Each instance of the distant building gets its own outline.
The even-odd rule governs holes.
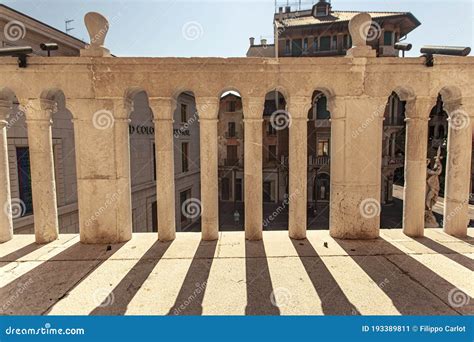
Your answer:
[[[250,46],[246,57],[275,57],[277,52],[279,57],[298,57],[305,56],[309,57],[345,55],[347,50],[351,48],[352,44],[348,26],[350,20],[362,11],[341,11],[333,10],[330,2],[321,0],[310,9],[293,11],[290,6],[280,7],[274,17],[274,44],[254,44],[254,39],[250,39]],[[394,49],[394,44],[404,39],[407,35],[421,24],[414,15],[408,12],[367,12],[373,17],[373,23],[369,31],[368,42],[377,52],[377,56],[398,56],[398,50]]]

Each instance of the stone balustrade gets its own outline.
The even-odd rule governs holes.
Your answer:
[[[357,55],[349,57],[285,58],[280,60],[260,58],[137,58],[83,57],[57,58],[29,57],[27,68],[19,69],[14,57],[0,57],[0,204],[5,211],[0,217],[0,242],[12,239],[11,201],[7,154],[7,121],[14,101],[18,100],[25,110],[31,149],[31,168],[36,239],[38,243],[48,242],[58,237],[57,208],[51,137],[51,121],[56,95],[62,92],[66,98],[66,106],[73,116],[75,136],[80,237],[83,243],[119,243],[132,238],[129,144],[128,125],[133,95],[145,90],[154,116],[156,142],[158,238],[165,242],[175,238],[175,205],[173,137],[172,117],[178,93],[191,90],[195,96],[200,125],[202,217],[202,239],[217,240],[219,231],[218,212],[217,114],[220,95],[229,90],[238,90],[243,100],[245,165],[245,237],[252,240],[262,239],[262,129],[265,94],[275,89],[285,96],[289,118],[289,236],[298,240],[306,237],[307,175],[306,124],[313,93],[318,90],[326,95],[331,115],[331,157],[330,232],[333,237],[345,239],[370,239],[379,237],[380,224],[381,155],[384,112],[388,97],[395,91],[407,103],[406,116],[407,120],[403,228],[407,236],[423,236],[426,171],[426,145],[429,114],[440,92],[450,117],[444,215],[444,230],[453,236],[465,236],[467,232],[474,94],[474,57],[434,57],[435,67],[426,68],[424,58],[387,58],[361,57]]]

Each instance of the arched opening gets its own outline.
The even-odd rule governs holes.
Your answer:
[[[283,94],[279,90],[274,90],[267,93],[265,98],[263,118],[262,141],[263,175],[262,179],[263,199],[263,230],[284,230],[288,229],[288,209],[289,187],[289,127],[291,118],[287,112],[287,102]]]
[[[133,232],[157,232],[157,210],[156,187],[156,169],[155,136],[153,118],[153,114],[149,104],[147,93],[143,90],[137,89],[126,98],[130,103],[129,143],[130,149],[130,167],[131,189],[132,211],[132,228]]]
[[[177,231],[196,232],[201,232],[201,208],[200,155],[200,135],[199,114],[196,107],[196,102],[194,93],[190,91],[183,91],[175,96],[176,108],[173,115],[174,165],[175,174],[176,228]]]
[[[222,94],[220,98],[218,117],[218,157],[219,199],[219,217],[220,229],[224,231],[229,230],[238,230],[240,231],[244,229],[244,215],[245,211],[244,204],[244,137],[243,114],[242,99],[240,93],[233,91],[227,91]]]
[[[308,113],[307,133],[308,169],[308,190],[307,195],[308,199],[307,222],[308,229],[329,229],[329,218],[330,170],[331,120],[330,122],[331,114],[328,107],[328,99],[324,92],[318,90],[313,93],[312,98],[312,105]]]
[[[381,226],[384,228],[399,228],[402,226],[403,214],[403,196],[404,178],[405,156],[406,124],[405,125],[406,111],[406,101],[403,101],[396,92],[392,92],[388,99],[384,113],[382,144],[381,188]]]

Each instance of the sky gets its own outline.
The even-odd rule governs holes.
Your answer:
[[[99,12],[109,19],[110,27],[105,44],[115,56],[192,57],[200,56],[231,57],[243,57],[249,46],[249,37],[254,36],[258,42],[261,38],[267,38],[269,43],[273,43],[273,27],[272,23],[275,6],[275,0],[134,0],[5,0],[4,4],[61,30],[65,30],[65,20],[72,19],[70,34],[87,42],[89,38],[83,20],[84,15],[91,11]],[[446,0],[442,1],[418,0],[401,0],[397,1],[379,0],[366,1],[332,0],[333,10],[388,11],[411,11],[423,25],[408,35],[407,42],[413,43],[413,50],[406,56],[419,56],[421,45],[473,46],[474,26],[473,0]],[[317,0],[301,0],[301,8],[309,8]],[[298,7],[298,0],[288,0],[294,9]],[[278,5],[285,6],[287,0],[278,0]]]

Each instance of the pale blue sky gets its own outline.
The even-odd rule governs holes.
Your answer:
[[[88,36],[83,23],[83,15],[90,11],[99,12],[109,18],[111,25],[105,44],[116,56],[212,56],[235,57],[244,56],[248,47],[248,37],[253,36],[257,39],[266,38],[273,43],[272,19],[275,7],[274,0],[220,0],[208,1],[186,0],[50,0],[5,0],[4,4],[47,23],[64,31],[64,19],[75,19],[72,25],[75,29],[69,33],[88,42]],[[421,45],[448,45],[473,46],[474,27],[473,22],[474,13],[472,0],[454,0],[436,1],[420,0],[378,1],[332,0],[334,10],[411,11],[418,19],[423,24],[409,35],[407,40],[415,46],[409,55],[418,56]],[[313,1],[302,0],[302,8],[308,8]],[[182,33],[187,24],[191,26],[188,36]],[[191,40],[185,38],[194,38],[192,28],[198,31],[197,39]],[[286,0],[278,0],[279,4],[286,5]],[[290,0],[290,4],[298,4],[296,0]]]

